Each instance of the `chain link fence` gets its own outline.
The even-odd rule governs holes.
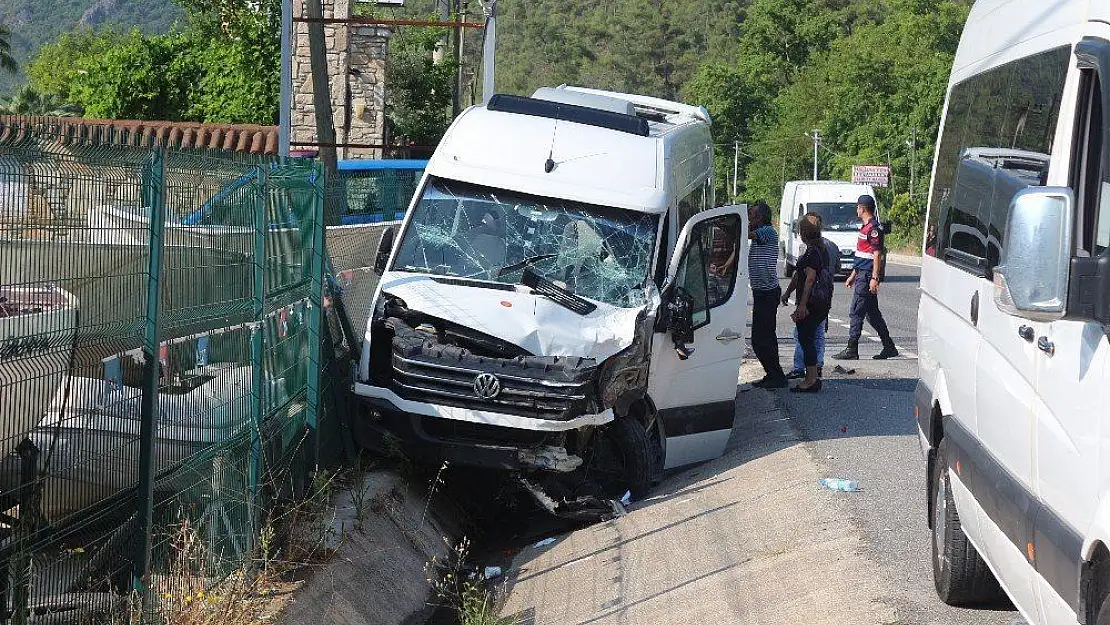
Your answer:
[[[0,127],[0,619],[23,624],[70,614],[75,620],[111,615],[124,598],[138,598],[147,621],[202,580],[207,585],[241,568],[257,550],[259,533],[276,506],[305,488],[319,459],[344,447],[338,409],[321,404],[341,395],[337,386],[321,388],[321,373],[343,380],[343,363],[336,363],[335,323],[325,323],[325,178],[316,162],[278,164],[274,159],[143,147],[106,147],[58,135],[46,120],[32,120]]]

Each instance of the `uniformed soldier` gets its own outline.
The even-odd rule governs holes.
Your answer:
[[[865,317],[882,340],[883,350],[872,358],[879,360],[895,357],[898,353],[878,304],[879,287],[884,277],[885,244],[884,234],[875,215],[875,201],[871,195],[861,195],[857,201],[857,214],[863,223],[858,237],[853,269],[846,282],[846,287],[854,289],[850,312],[850,328],[848,346],[832,358],[839,360],[855,360],[859,358],[858,347]]]

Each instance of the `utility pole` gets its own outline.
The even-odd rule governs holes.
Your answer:
[[[738,168],[739,146],[739,141],[734,141],[734,154],[733,173],[732,196],[731,200],[735,200],[738,195]]]
[[[497,11],[497,0],[486,0],[482,3],[486,16],[486,23],[484,31],[483,52],[483,67],[482,71],[483,81],[482,102],[487,105],[495,90],[495,58]]]
[[[310,61],[313,89],[313,100],[317,131],[317,139],[319,155],[328,175],[333,175],[337,169],[336,139],[333,118],[332,101],[326,56],[326,47],[321,0],[306,0],[305,4],[307,16],[312,21],[307,24],[310,54]]]
[[[449,43],[447,34],[445,34],[438,44],[433,54],[433,62],[437,64],[441,63],[446,57]],[[436,0],[439,19],[444,22],[450,21],[451,16],[451,0]]]
[[[912,132],[910,145],[911,149],[911,172],[910,193],[909,191],[911,205],[913,204],[915,192],[915,183],[916,179],[915,174],[915,161],[916,147],[917,129],[916,126],[912,128]]]
[[[457,66],[456,73],[456,83],[454,91],[453,106],[453,117],[457,117],[460,113],[462,109],[462,100],[464,89],[463,58],[464,40],[464,30],[461,25],[465,20],[467,8],[467,4],[466,0],[454,0],[456,12],[455,41],[456,45],[455,53]]]
[[[818,181],[818,150],[820,143],[820,139],[819,130],[815,129],[812,131],[813,145],[813,180]]]
[[[280,99],[279,126],[279,156],[284,159],[289,156],[291,137],[292,78],[291,74],[292,54],[292,15],[293,11],[292,0],[282,0],[281,36]]]

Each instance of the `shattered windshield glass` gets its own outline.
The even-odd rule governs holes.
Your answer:
[[[426,273],[518,285],[527,270],[576,295],[621,307],[642,306],[659,219],[655,215],[522,194],[431,177],[426,186],[402,241],[393,270]]]

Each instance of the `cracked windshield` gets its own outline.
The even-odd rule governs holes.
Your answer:
[[[425,189],[400,248],[394,269],[515,284],[520,283],[527,270],[550,281],[570,293],[619,307],[637,307],[645,302],[644,288],[650,266],[658,219],[655,215],[520,194],[441,179],[431,179]]]

